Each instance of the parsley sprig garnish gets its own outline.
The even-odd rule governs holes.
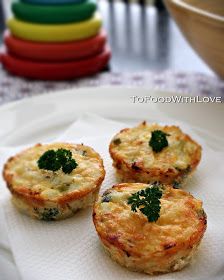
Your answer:
[[[37,162],[39,168],[42,169],[52,171],[54,172],[59,170],[61,168],[64,173],[69,174],[75,169],[78,165],[74,159],[72,159],[72,153],[70,150],[62,149],[62,148],[55,151],[56,150],[49,150],[44,153],[39,159]]]
[[[157,221],[160,216],[160,211],[161,207],[160,198],[162,197],[162,193],[161,189],[157,186],[153,186],[139,191],[131,195],[128,199],[128,204],[131,204],[131,209],[133,212],[137,212],[137,208],[146,216],[147,216],[149,222],[153,222]]]
[[[167,136],[169,136],[169,134],[162,132],[164,131],[158,130],[153,130],[151,134],[151,138],[149,142],[149,145],[152,147],[153,151],[157,153],[161,151],[166,147],[168,146],[168,143]]]

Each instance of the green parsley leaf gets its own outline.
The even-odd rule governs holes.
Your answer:
[[[48,221],[54,221],[56,217],[59,213],[59,210],[56,208],[45,208],[43,212],[39,215],[41,215],[41,220]]]
[[[162,190],[156,185],[151,186],[153,187],[149,187],[143,190],[141,190],[131,195],[128,199],[128,204],[131,204],[131,209],[133,212],[137,212],[137,208],[146,216],[147,216],[149,222],[156,222],[160,216],[160,212],[161,206],[160,199],[162,196]]]
[[[44,209],[40,211],[38,208],[34,207],[33,209],[39,217],[41,220],[46,221],[53,221],[55,220],[57,215],[59,214],[59,210],[56,208],[44,208]]]
[[[56,153],[57,155],[57,157],[62,166],[68,162],[66,161],[69,161],[72,157],[72,152],[69,150],[64,149],[60,148],[62,149],[58,149]]]
[[[37,163],[39,168],[42,169],[48,170],[55,171],[59,170],[61,168],[61,164],[58,159],[57,156],[56,152],[53,150],[48,150],[40,157]]]
[[[69,150],[63,149],[62,149],[55,150],[49,150],[44,153],[39,159],[37,162],[39,168],[42,169],[52,171],[54,172],[59,170],[61,167],[63,172],[67,174],[71,173],[73,169],[75,169],[78,165],[74,159],[72,159],[72,152]]]
[[[153,150],[153,151],[157,153],[161,151],[166,147],[168,146],[168,142],[166,136],[170,136],[169,134],[165,133],[164,132],[159,130],[154,130],[156,131],[152,131],[151,136],[151,138],[149,142],[149,146],[151,146]]]
[[[73,171],[72,170],[76,168],[78,164],[76,162],[74,159],[71,159],[67,161],[62,167],[62,171],[67,174],[69,174]]]

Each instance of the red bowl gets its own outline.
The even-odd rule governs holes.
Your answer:
[[[102,52],[105,46],[106,42],[106,35],[105,31],[101,31],[98,35],[84,40],[65,43],[41,43],[22,40],[17,38],[13,36],[8,32],[5,33],[4,40],[6,46],[9,53],[18,58],[24,59],[28,59],[33,61],[50,62],[61,62],[74,60],[78,60],[92,56],[96,55]]]
[[[32,79],[45,80],[65,80],[83,77],[95,74],[105,68],[107,65],[111,56],[111,52],[108,46],[101,53],[91,57],[76,61],[51,63],[49,62],[39,62],[28,60],[23,60],[12,55],[7,53],[1,55],[0,59],[2,63],[6,70],[15,75],[23,77]]]

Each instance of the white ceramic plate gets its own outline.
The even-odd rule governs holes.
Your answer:
[[[188,123],[194,131],[200,135],[209,146],[216,150],[223,150],[224,144],[224,133],[221,122],[224,118],[223,104],[202,103],[198,104],[191,103],[187,104],[163,103],[133,103],[132,96],[151,96],[155,97],[162,96],[171,96],[176,94],[164,92],[155,92],[145,89],[133,89],[112,87],[114,88],[75,89],[48,94],[46,94],[5,105],[0,108],[0,146],[16,146],[45,141],[51,141],[67,128],[74,121],[82,114],[86,112],[95,113],[102,116],[127,123],[134,123],[144,120],[165,122],[167,118],[173,119]],[[7,263],[4,268],[8,268],[16,274],[12,256],[8,250],[0,250],[0,263],[1,271],[3,268],[2,264]]]
[[[224,120],[224,107],[222,103],[155,103],[151,102],[145,103],[133,103],[132,95],[142,97],[147,96],[160,97],[178,95],[173,93],[161,92],[144,89],[132,89],[116,87],[105,88],[97,88],[75,89],[46,94],[5,105],[0,108],[0,146],[15,146],[54,139],[58,135],[64,130],[76,119],[84,112],[91,112],[109,118],[122,121],[127,123],[131,123],[145,119],[151,121],[164,121],[167,117],[186,122],[201,136],[202,136],[209,146],[218,149],[222,149],[224,142],[224,131],[222,128],[222,120]]]

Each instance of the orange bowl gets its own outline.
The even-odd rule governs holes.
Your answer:
[[[194,49],[198,54],[208,65],[218,75],[222,78],[224,78],[224,0],[164,0],[165,3],[170,13],[171,14],[181,30],[183,34]]]

